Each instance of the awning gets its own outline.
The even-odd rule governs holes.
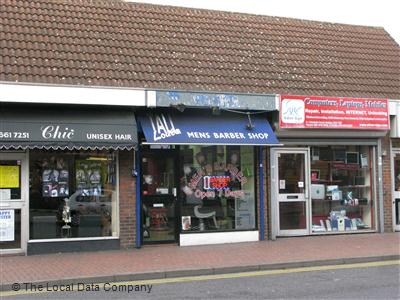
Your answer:
[[[145,144],[168,144],[183,145],[187,144],[194,145],[198,144],[203,145],[275,145],[279,143],[273,131],[264,114],[253,114],[249,115],[229,112],[223,112],[219,115],[214,115],[209,111],[186,112],[186,109],[183,113],[174,112],[156,111],[144,113],[139,115],[139,120],[145,136],[146,140]]]
[[[137,128],[134,114],[132,111],[113,108],[88,108],[65,106],[54,106],[50,108],[24,105],[12,106],[7,106],[4,104],[0,104],[0,149],[31,149],[35,148],[44,149],[93,149],[131,149],[137,147]]]

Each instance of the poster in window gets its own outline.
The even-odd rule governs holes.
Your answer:
[[[320,178],[320,170],[313,169],[312,171],[311,169],[311,180],[314,181],[318,181]]]
[[[80,191],[82,196],[102,196],[103,190],[104,170],[105,166],[99,161],[93,160],[76,160],[76,185],[78,190]]]
[[[54,198],[55,197],[65,197],[69,195],[69,172],[67,168],[67,164],[63,158],[56,158],[52,157],[49,161],[47,160],[43,160],[42,165],[43,169],[42,174],[42,196]]]
[[[14,210],[0,210],[0,242],[13,241],[15,240],[14,231],[15,233],[15,223]]]
[[[4,165],[0,165],[0,188],[19,188],[20,186],[20,166],[16,165],[17,166]]]
[[[251,229],[255,227],[255,211],[254,207],[255,203],[253,193],[245,191],[243,198],[235,198],[235,229]]]
[[[189,230],[191,226],[191,216],[182,216],[182,230],[185,231]]]

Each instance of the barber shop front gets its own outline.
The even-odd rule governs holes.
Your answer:
[[[156,109],[139,114],[139,122],[143,132],[143,138],[140,149],[141,173],[141,238],[143,244],[152,243],[173,242],[183,246],[244,241],[259,241],[259,225],[257,211],[260,190],[258,184],[260,179],[258,166],[262,150],[261,146],[278,144],[278,142],[267,120],[267,114],[238,113],[222,111],[216,115],[209,109],[186,109],[183,113],[170,109]]]

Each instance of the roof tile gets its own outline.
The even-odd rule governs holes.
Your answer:
[[[0,12],[2,23],[0,34],[1,57],[0,64],[0,80],[60,84],[116,86],[163,89],[197,90],[254,93],[284,93],[340,96],[400,98],[400,46],[381,28],[318,22],[227,12],[132,3],[122,1],[46,0],[3,0]]]

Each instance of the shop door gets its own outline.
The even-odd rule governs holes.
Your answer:
[[[309,232],[309,200],[308,185],[309,187],[308,172],[308,149],[300,150],[274,150],[273,154],[275,162],[275,175],[274,179],[276,192],[273,201],[275,201],[275,211],[277,231],[277,236],[284,236],[307,235]]]
[[[26,248],[27,244],[29,227],[28,216],[27,191],[28,184],[27,163],[25,154],[15,153],[0,153],[0,253],[13,253],[26,252]]]
[[[393,158],[394,181],[393,205],[393,209],[394,225],[396,231],[400,231],[400,151],[394,151]]]
[[[172,243],[177,242],[178,237],[177,206],[177,172],[178,168],[177,164],[178,158],[176,150],[167,150],[163,149],[155,150],[149,150],[142,153],[141,165],[142,175],[141,197],[142,205],[142,240],[144,244],[157,243]]]

